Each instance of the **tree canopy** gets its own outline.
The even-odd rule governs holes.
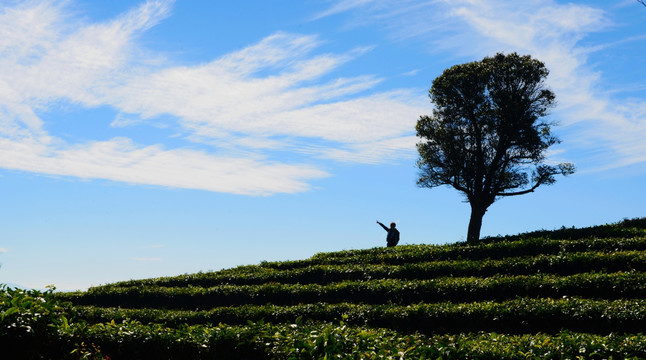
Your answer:
[[[479,61],[454,66],[446,70],[433,81],[429,96],[435,107],[431,116],[421,115],[416,127],[417,135],[422,141],[417,144],[420,157],[417,164],[421,171],[418,181],[418,186],[431,188],[443,185],[448,185],[463,193],[472,207],[467,237],[467,241],[474,241],[479,239],[483,216],[489,206],[501,197],[525,194],[533,191],[540,186],[555,183],[555,174],[567,175],[575,172],[572,163],[551,164],[546,162],[545,151],[560,140],[551,133],[552,123],[545,119],[549,109],[555,105],[555,94],[545,86],[544,81],[549,72],[543,63],[528,56],[521,56],[515,53],[507,55],[499,53]]]

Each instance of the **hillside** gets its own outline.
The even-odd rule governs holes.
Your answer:
[[[580,229],[568,228],[484,239],[479,244],[417,245],[322,253],[301,261],[269,262],[219,271],[143,280],[131,280],[92,288],[82,293],[39,293],[5,288],[2,296],[0,342],[3,349],[16,349],[27,358],[38,358],[35,353],[46,353],[51,358],[136,359],[309,359],[337,358],[364,359],[393,358],[427,359],[646,358],[646,256],[646,218]]]

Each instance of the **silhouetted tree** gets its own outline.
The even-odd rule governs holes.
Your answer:
[[[574,166],[570,163],[551,165],[545,163],[545,150],[560,141],[550,133],[551,123],[541,119],[554,104],[555,96],[543,83],[549,72],[541,61],[514,53],[507,55],[498,53],[493,57],[487,57],[480,61],[457,65],[447,69],[433,81],[429,96],[435,107],[431,116],[421,116],[416,127],[418,137],[423,140],[416,145],[420,156],[416,165],[421,169],[418,186],[431,188],[443,185],[448,185],[463,193],[471,206],[471,214],[468,228],[467,241],[471,242],[479,240],[483,216],[490,205],[500,197],[520,195],[532,192],[540,186],[554,183],[556,174],[568,175],[574,173]]]

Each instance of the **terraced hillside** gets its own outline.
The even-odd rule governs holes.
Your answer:
[[[91,288],[86,292],[36,294],[52,307],[40,319],[25,318],[32,333],[3,328],[0,339],[37,351],[72,358],[149,359],[329,359],[333,358],[368,359],[388,358],[423,359],[603,359],[646,358],[646,235],[646,219],[634,219],[611,225],[529,233],[515,236],[486,239],[477,244],[421,245],[323,253],[301,261],[271,262],[219,271],[164,278],[128,281]],[[4,300],[2,324],[19,317]],[[33,300],[28,306],[44,306]],[[13,293],[10,297],[31,296]]]

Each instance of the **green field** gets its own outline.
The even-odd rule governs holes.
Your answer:
[[[152,279],[132,280],[92,288],[85,292],[29,291],[0,287],[0,348],[6,354],[14,353],[18,359],[398,359],[646,359],[646,218],[581,229],[570,228],[483,239],[479,244],[416,245],[323,253],[301,261],[270,262],[218,271]]]

